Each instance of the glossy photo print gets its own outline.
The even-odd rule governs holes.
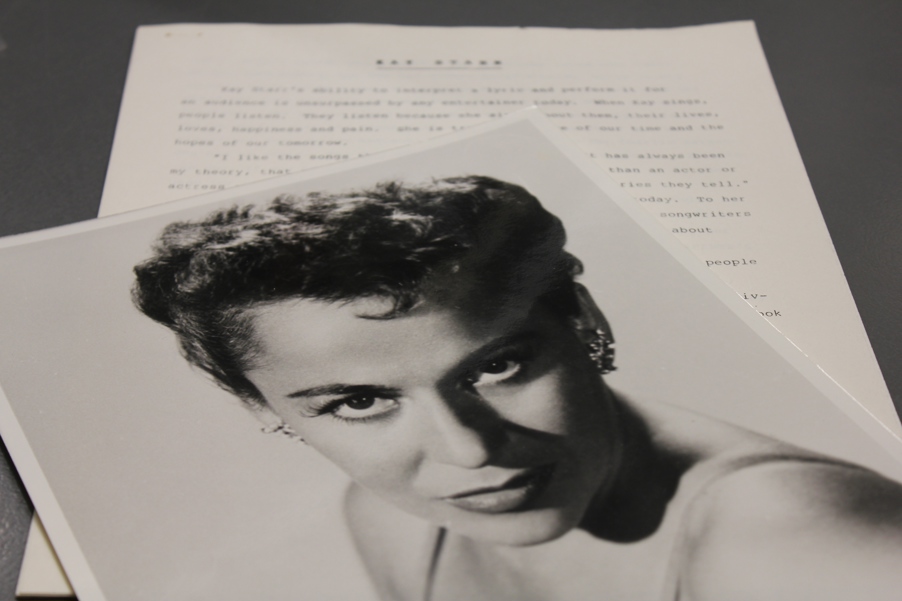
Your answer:
[[[1,431],[81,601],[93,599],[366,599],[387,601],[636,599],[659,600],[847,598],[892,599],[902,584],[902,444],[571,147],[533,111],[407,150],[116,217],[7,240],[0,250]]]

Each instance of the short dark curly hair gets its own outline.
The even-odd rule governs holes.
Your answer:
[[[394,181],[342,194],[281,195],[267,205],[236,207],[216,211],[203,220],[176,222],[166,227],[155,244],[153,256],[135,267],[134,304],[146,315],[175,331],[184,357],[253,408],[266,405],[262,396],[244,374],[251,367],[255,349],[247,309],[252,306],[292,298],[306,298],[335,303],[373,296],[392,300],[392,310],[374,318],[389,319],[406,312],[436,292],[435,281],[463,272],[482,292],[512,294],[529,289],[542,291],[541,299],[564,317],[578,311],[572,279],[583,270],[579,260],[563,250],[566,236],[561,222],[522,187],[480,175],[436,180],[430,184],[411,186]]]

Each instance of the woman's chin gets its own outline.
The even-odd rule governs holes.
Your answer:
[[[533,486],[514,487],[496,492],[440,500],[441,506],[433,516],[441,516],[437,521],[456,534],[493,544],[509,546],[531,546],[549,542],[561,537],[578,526],[591,499],[588,495],[579,493],[591,487],[571,485],[571,479],[554,478],[554,471],[549,471],[547,477],[537,479]]]

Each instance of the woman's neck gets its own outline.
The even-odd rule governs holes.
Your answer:
[[[615,478],[596,495],[579,526],[593,536],[614,542],[636,542],[654,534],[662,522],[669,502],[675,494],[681,477],[697,460],[693,453],[674,448],[658,439],[653,431],[653,425],[642,410],[613,391],[611,391],[617,411],[622,442],[620,465]]]

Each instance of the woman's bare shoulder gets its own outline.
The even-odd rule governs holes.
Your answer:
[[[724,477],[703,492],[688,512],[681,584],[685,596],[694,601],[730,599],[759,600],[815,598],[821,600],[863,598],[871,600],[898,599],[902,584],[902,486],[866,469],[838,462],[807,457],[762,462]]]
[[[396,601],[421,601],[436,541],[437,531],[435,527],[400,510],[357,484],[350,484],[345,496],[345,517],[354,542],[381,599]]]

